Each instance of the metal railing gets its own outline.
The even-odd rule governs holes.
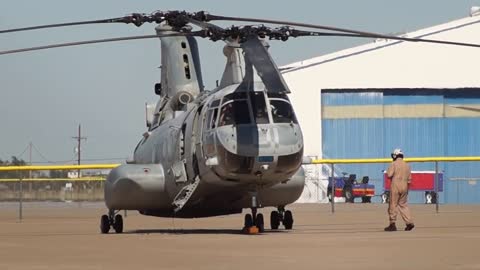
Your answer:
[[[0,172],[3,171],[28,171],[49,170],[71,170],[94,169],[112,169],[121,165],[122,164],[85,164],[83,165],[38,165],[16,166],[0,166]]]
[[[480,156],[465,156],[463,157],[417,157],[405,158],[404,160],[409,163],[422,162],[433,162],[435,165],[435,196],[438,196],[438,162],[461,162],[480,161]],[[388,163],[392,162],[392,158],[375,158],[371,159],[314,159],[305,164],[331,164],[331,178],[334,179],[334,168],[335,164],[360,164],[383,163]],[[335,211],[335,207],[334,192],[332,192],[331,209],[332,213],[336,212]],[[440,212],[439,211],[439,201],[437,197],[435,201],[436,207],[436,213]],[[332,191],[336,190],[335,189],[335,181],[332,181]]]
[[[83,165],[39,165],[17,166],[0,166],[0,172],[13,171],[29,171],[52,170],[74,170],[97,169],[112,169],[122,164],[85,164]],[[7,182],[19,182],[19,220],[22,221],[23,217],[23,187],[22,180],[35,181],[40,181],[44,180],[36,179],[25,179],[20,177],[17,179],[0,179],[0,181]],[[105,179],[93,178],[83,178],[56,178],[48,179],[48,181],[66,181],[64,180],[73,181],[101,181]]]
[[[73,170],[96,169],[112,169],[119,166],[121,164],[85,164],[83,165],[44,165],[22,166],[0,166],[0,172],[5,171],[27,171],[50,170]],[[480,156],[466,156],[464,157],[417,157],[405,158],[404,160],[409,163],[424,162],[431,162],[435,164],[435,193],[438,197],[438,162],[459,162],[480,161]],[[389,163],[393,161],[389,158],[375,158],[371,159],[314,159],[309,162],[304,162],[304,164],[331,164],[331,176],[334,180],[334,170],[335,164],[354,164]],[[17,181],[20,183],[19,208],[19,218],[22,219],[22,177],[18,179],[6,179],[3,181]],[[335,211],[335,200],[332,192],[331,209],[333,214]],[[85,181],[85,179],[79,178],[72,178],[68,181]],[[439,201],[437,197],[436,202],[436,212],[439,213]],[[335,181],[332,181],[332,190],[335,191]],[[55,179],[49,179],[49,181],[55,181]]]

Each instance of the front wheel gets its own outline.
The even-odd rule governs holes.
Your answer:
[[[113,227],[116,233],[122,233],[123,231],[123,219],[121,215],[116,215],[114,218],[114,220]]]
[[[277,211],[272,211],[270,215],[270,221],[271,229],[273,230],[277,230],[279,228],[280,222],[279,212]]]
[[[290,210],[286,210],[288,211],[285,211],[283,223],[285,227],[285,229],[290,230],[293,228],[293,224],[294,222],[292,212]]]
[[[244,218],[244,228],[249,228],[253,226],[253,219],[251,214],[246,214]]]
[[[101,218],[100,226],[100,230],[102,234],[107,234],[109,232],[110,228],[110,223],[109,219],[107,215],[102,215]]]
[[[257,214],[256,220],[256,224],[254,224],[258,227],[259,231],[259,232],[263,232],[265,231],[264,226],[264,218],[263,214],[259,213],[260,214]]]
[[[387,190],[386,192],[385,192],[381,195],[382,201],[382,203],[389,203],[389,194]]]

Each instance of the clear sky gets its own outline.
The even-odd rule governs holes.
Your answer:
[[[152,86],[160,80],[159,70],[160,52],[158,40],[144,40],[83,46],[0,56],[0,159],[10,159],[11,155],[19,156],[31,141],[43,155],[33,152],[33,162],[73,160],[76,142],[71,137],[76,135],[78,123],[82,124],[83,136],[88,137],[82,148],[84,159],[123,158],[131,157],[133,150],[145,129],[144,103],[156,101]],[[97,0],[70,1],[58,0],[29,1],[25,0],[1,0],[0,19],[0,30],[34,25],[117,17],[136,12],[150,13],[156,10],[183,10],[194,11],[203,10],[222,15],[278,19],[335,26],[382,33],[396,33],[416,30],[468,16],[471,6],[480,6],[480,0],[350,0],[316,0],[277,1],[269,0],[216,1],[210,0],[197,1]],[[19,48],[62,42],[132,35],[154,34],[154,25],[145,25],[140,28],[129,25],[107,25],[81,26],[0,35],[0,50]],[[271,52],[278,65],[282,65],[369,42],[365,40],[338,38],[306,38],[284,42],[271,42]],[[221,74],[224,64],[221,42],[201,40],[199,44],[205,85],[211,89]],[[20,157],[28,161],[29,157],[27,151]]]

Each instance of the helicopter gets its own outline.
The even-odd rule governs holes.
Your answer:
[[[302,168],[304,144],[301,129],[288,96],[290,90],[268,50],[270,40],[286,41],[291,38],[302,37],[338,36],[364,38],[375,38],[476,47],[480,45],[467,43],[386,35],[328,26],[272,20],[213,15],[203,11],[196,12],[176,11],[157,11],[150,14],[135,13],[119,18],[35,26],[0,31],[2,33],[89,24],[122,23],[141,26],[145,23],[156,23],[156,34],[152,35],[114,38],[57,44],[29,48],[0,51],[1,55],[79,45],[140,39],[161,39],[161,82],[154,84],[154,92],[158,97],[157,104],[146,104],[146,130],[134,150],[133,158],[110,172],[105,183],[104,197],[108,213],[100,216],[100,233],[108,233],[112,228],[117,233],[123,233],[124,223],[120,210],[135,210],[143,215],[161,217],[190,218],[208,217],[241,213],[246,208],[252,212],[245,214],[242,227],[245,232],[265,231],[264,215],[257,210],[267,207],[276,207],[270,214],[270,228],[276,230],[282,225],[287,230],[293,229],[294,220],[292,211],[285,208],[300,197],[305,183],[305,176]],[[227,43],[222,50],[226,60],[224,72],[216,88],[210,90],[204,89],[198,48],[196,37]],[[231,26],[223,29],[210,21],[231,21],[255,23],[260,25]],[[324,32],[293,28],[322,29]],[[282,25],[275,28],[264,24]]]

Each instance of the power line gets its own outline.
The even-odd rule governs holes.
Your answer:
[[[40,157],[44,159],[46,161],[48,162],[46,163],[54,163],[51,161],[43,155],[33,143],[31,143],[32,146],[36,153],[40,155]]]
[[[22,150],[21,154],[20,154],[15,157],[19,158],[27,151],[30,146],[31,145],[27,145],[23,151]]]

